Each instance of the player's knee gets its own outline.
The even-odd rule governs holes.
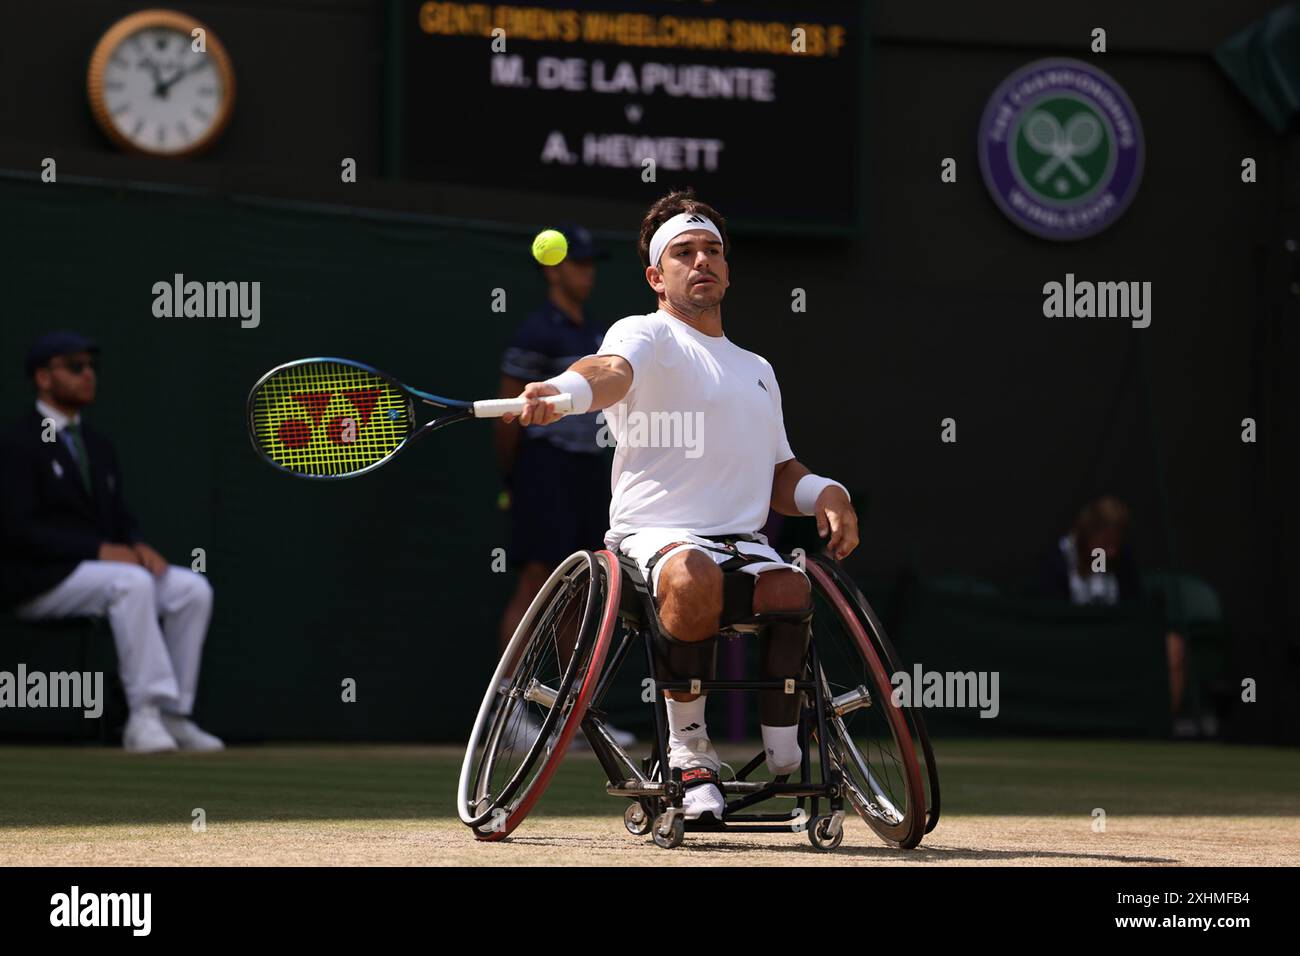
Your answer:
[[[659,587],[662,592],[670,592],[675,596],[708,602],[715,598],[720,609],[722,589],[722,574],[716,563],[709,557],[699,550],[687,550],[670,557],[659,574]]]
[[[809,606],[810,596],[810,585],[805,575],[793,570],[773,570],[759,573],[754,590],[753,609],[755,613],[783,610],[799,610]]]
[[[688,608],[695,612],[691,615],[700,622],[715,621],[721,616],[723,599],[722,572],[711,558],[702,552],[692,549],[673,555],[665,564],[659,574],[657,592],[665,602],[671,600],[676,608]]]

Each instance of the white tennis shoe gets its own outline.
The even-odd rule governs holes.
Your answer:
[[[688,782],[691,770],[703,768],[718,773],[721,763],[707,736],[681,737],[675,734],[670,738],[669,767],[683,769],[684,782]],[[685,820],[703,820],[710,817],[716,822],[722,822],[725,805],[725,800],[718,786],[712,783],[690,786],[683,796],[683,809]]]
[[[696,821],[710,818],[715,822],[722,822],[725,808],[725,800],[718,787],[712,784],[696,786],[686,791],[683,798],[684,819]]]
[[[144,706],[131,711],[123,732],[123,747],[127,752],[144,754],[170,752],[178,749],[178,744],[163,724],[158,707]]]
[[[185,716],[162,713],[160,722],[181,750],[197,752],[217,752],[225,749],[224,743],[217,737],[200,729],[192,720]]]

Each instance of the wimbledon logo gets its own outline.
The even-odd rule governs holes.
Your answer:
[[[1135,110],[1121,87],[1104,72],[1082,61],[1052,58],[1031,63],[1004,80],[987,104],[980,127],[979,156],[984,180],[996,203],[1013,222],[1037,236],[1055,240],[1072,240],[1094,235],[1112,224],[1135,197],[1144,166],[1142,130]]]

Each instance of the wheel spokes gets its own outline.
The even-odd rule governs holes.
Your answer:
[[[605,607],[609,596],[608,565],[592,555],[575,555],[565,562],[530,606],[493,678],[497,685],[488,692],[462,770],[462,820],[483,834],[488,818],[508,817],[537,798],[533,791],[554,772],[555,751],[586,683],[603,616],[594,612]]]

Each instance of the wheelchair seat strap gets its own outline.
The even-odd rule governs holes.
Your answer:
[[[735,541],[758,542],[757,536],[750,534],[735,534],[720,536],[696,535],[721,547],[710,547],[691,540],[680,540],[671,542],[662,547],[651,556],[647,563],[645,577],[648,582],[653,580],[653,570],[656,564],[671,551],[680,547],[690,545],[728,555],[728,560],[721,563],[720,567],[724,572],[733,570],[747,563],[769,560],[760,556],[744,554],[735,547]]]

